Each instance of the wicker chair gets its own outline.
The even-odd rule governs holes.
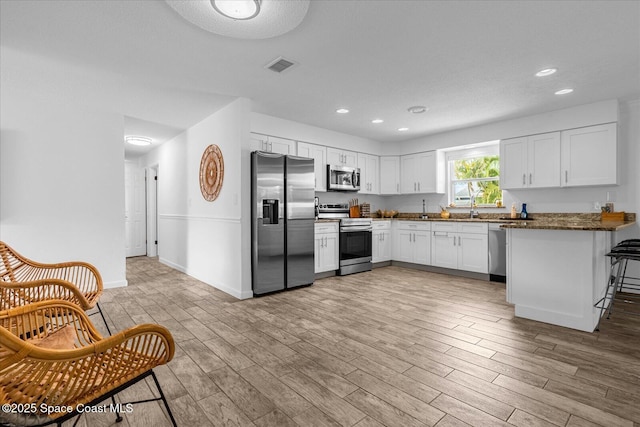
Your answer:
[[[149,324],[135,326],[106,338],[102,338],[81,309],[72,303],[60,300],[51,300],[36,303],[0,312],[0,404],[5,405],[0,413],[0,424],[17,425],[58,425],[78,415],[87,407],[92,407],[109,398],[117,408],[114,395],[150,375],[153,379],[161,397],[127,403],[123,405],[162,400],[170,420],[176,426],[175,420],[152,368],[167,363],[174,356],[175,344],[168,330],[162,326]],[[116,420],[121,422],[122,418],[116,408]],[[14,412],[7,412],[4,408],[13,408]]]
[[[36,262],[26,258],[0,240],[0,257],[3,261],[0,265],[0,311],[35,302],[52,299],[60,299],[73,302],[86,311],[96,307],[102,318],[109,334],[111,333],[101,308],[98,302],[103,290],[102,279],[98,271],[93,265],[83,262],[68,262],[53,264],[45,264]]]

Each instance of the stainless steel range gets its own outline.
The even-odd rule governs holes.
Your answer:
[[[349,218],[349,208],[348,204],[319,204],[319,218],[330,219],[340,219],[339,250],[339,266],[338,275],[346,275],[359,272],[370,271],[372,268],[372,220],[369,218]]]
[[[342,218],[340,221],[339,246],[339,266],[338,275],[345,275],[359,272],[370,271],[372,268],[372,222],[370,218]]]

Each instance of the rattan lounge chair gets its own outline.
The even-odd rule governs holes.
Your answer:
[[[169,331],[162,326],[149,324],[135,326],[106,338],[101,337],[86,315],[78,306],[63,300],[50,300],[36,303],[0,312],[0,404],[4,410],[0,414],[0,425],[58,425],[78,415],[84,407],[92,407],[107,399],[111,399],[115,408],[115,394],[149,376],[153,379],[161,396],[130,403],[138,403],[162,400],[172,424],[176,424],[165,397],[152,368],[169,362],[174,354],[175,344]],[[122,420],[119,412],[115,412],[117,422]],[[10,413],[4,408],[13,408]]]
[[[3,261],[0,265],[0,310],[7,309],[39,301],[54,299],[60,299],[73,302],[86,311],[96,307],[102,318],[109,334],[111,334],[98,300],[102,293],[103,287],[102,279],[97,269],[91,264],[77,261],[52,264],[37,263],[21,255],[0,240],[0,257]]]

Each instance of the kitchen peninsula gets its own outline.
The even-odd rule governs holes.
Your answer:
[[[635,223],[635,214],[624,221],[603,222],[565,218],[561,220],[549,219],[506,224],[501,227],[507,228],[507,301],[515,305],[515,315],[521,317],[589,332],[593,332],[597,325],[600,312],[594,305],[604,294],[608,278],[608,259],[605,255],[614,243],[614,233]]]

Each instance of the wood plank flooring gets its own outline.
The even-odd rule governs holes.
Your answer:
[[[611,319],[603,322],[600,332],[591,334],[513,317],[513,307],[505,303],[505,285],[390,266],[357,275],[320,279],[311,287],[249,300],[241,301],[146,257],[127,260],[128,287],[106,291],[101,303],[113,331],[149,321],[169,327],[177,344],[175,358],[167,365],[155,369],[179,426],[555,426],[640,426],[640,318],[615,310]],[[161,427],[169,424],[157,402],[137,405],[121,425]],[[156,390],[150,383],[136,385],[121,396],[123,400],[149,398]],[[85,416],[81,423],[90,426],[115,425],[110,413]],[[100,327],[99,317],[93,318]]]

